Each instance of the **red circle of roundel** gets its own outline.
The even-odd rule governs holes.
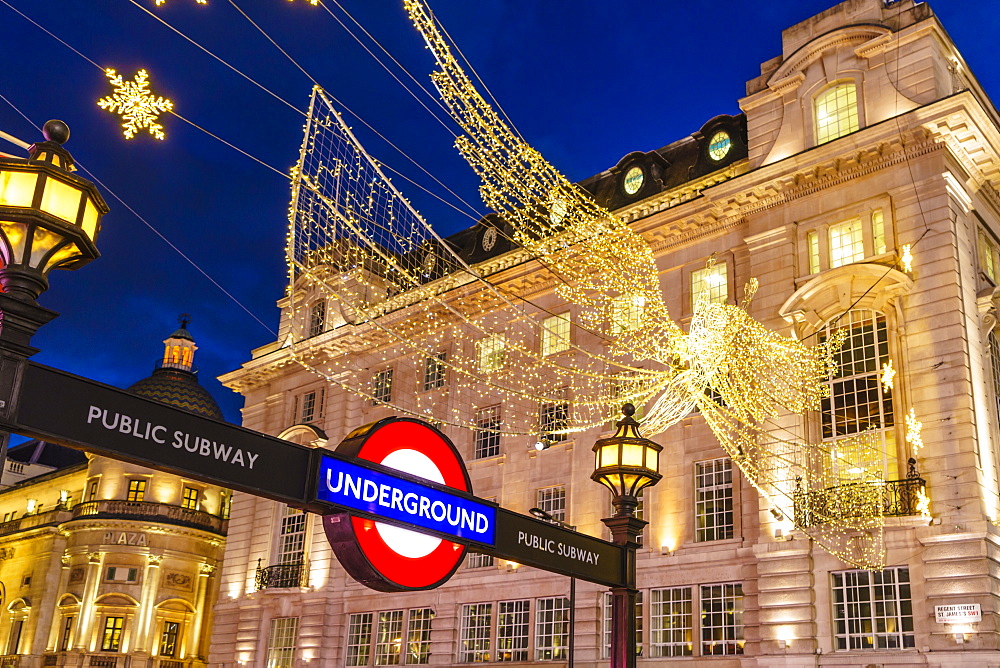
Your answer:
[[[372,520],[353,516],[348,513],[338,513],[324,517],[324,524],[329,540],[345,569],[357,580],[372,588],[383,591],[401,591],[431,589],[445,582],[457,569],[465,555],[465,546],[442,539],[439,545],[429,554],[414,559],[395,552],[383,539]],[[388,418],[353,432],[338,448],[337,452],[380,464],[391,454],[400,450],[414,450],[428,457],[439,470],[445,485],[462,491],[471,492],[471,484],[462,459],[448,438],[429,424],[410,418]]]

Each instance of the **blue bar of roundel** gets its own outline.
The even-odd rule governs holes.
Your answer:
[[[380,472],[364,468],[348,462],[324,456],[321,461],[317,494],[319,500],[433,530],[437,532],[494,546],[496,510],[493,506]]]

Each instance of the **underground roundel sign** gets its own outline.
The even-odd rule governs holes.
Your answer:
[[[459,566],[466,552],[464,545],[345,512],[324,515],[324,529],[335,553],[347,572],[358,581],[373,589],[390,592],[431,589],[447,581]],[[327,500],[344,505],[368,501],[374,514],[406,520],[408,513],[433,527],[436,520],[453,535],[475,537],[471,532],[493,522],[476,508],[481,505],[468,500],[435,497],[434,490],[410,491],[403,481],[383,475],[381,479],[370,471],[328,458],[329,464],[324,463],[320,485],[322,494]],[[434,427],[417,419],[392,417],[364,426],[349,435],[335,450],[338,454],[375,463],[470,494],[471,483],[462,459],[449,439]]]

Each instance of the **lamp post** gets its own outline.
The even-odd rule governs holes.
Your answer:
[[[613,543],[625,547],[626,586],[612,588],[611,650],[610,656],[612,668],[634,668],[636,664],[636,601],[638,592],[636,588],[636,556],[637,540],[647,522],[635,517],[639,494],[644,488],[655,485],[662,477],[658,470],[658,461],[662,446],[641,436],[638,429],[639,425],[634,419],[635,407],[627,402],[622,408],[623,418],[616,423],[616,433],[611,437],[597,440],[593,448],[597,464],[591,478],[611,490],[615,516],[602,520],[611,531]]]
[[[99,256],[95,243],[100,230],[100,221],[109,208],[93,184],[73,174],[74,164],[70,154],[62,145],[69,137],[69,127],[61,121],[51,119],[42,127],[45,140],[31,145],[26,159],[0,155],[0,415],[6,418],[13,416],[20,382],[26,359],[39,351],[30,345],[31,338],[40,327],[59,315],[34,301],[48,288],[48,273],[54,269],[76,269]],[[9,433],[0,432],[0,474],[4,470]]]

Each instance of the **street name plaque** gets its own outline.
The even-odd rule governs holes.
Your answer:
[[[55,369],[28,362],[22,383],[14,430],[22,434],[156,468],[166,468],[172,472],[261,496],[301,504],[308,499],[312,456],[312,449],[140,397],[125,391]]]

